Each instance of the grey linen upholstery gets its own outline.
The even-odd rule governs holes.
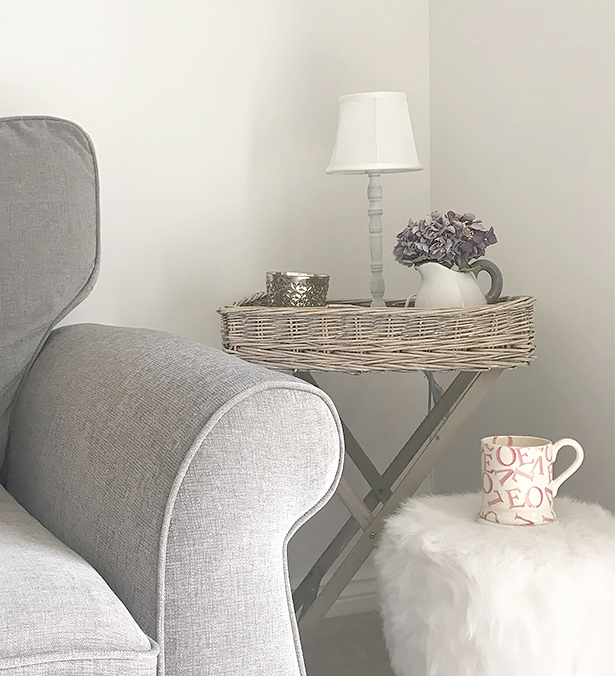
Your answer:
[[[0,119],[0,468],[3,460],[12,403],[22,377],[53,326],[88,293],[94,283],[97,271],[98,209],[98,188],[96,163],[90,139],[79,127],[69,122],[52,118],[26,117]]]
[[[291,601],[285,551],[289,536],[330,498],[339,478],[342,461],[342,437],[338,418],[327,395],[300,381],[241,361],[210,348],[161,332],[80,324],[54,331],[27,376],[14,412],[8,455],[7,488],[31,514],[99,571],[145,632],[161,644],[160,676],[290,676],[304,673]]]
[[[130,618],[161,645],[158,676],[290,675],[304,673],[290,600],[285,551],[290,534],[331,496],[341,471],[342,454],[339,421],[327,396],[302,382],[239,361],[210,348],[159,332],[96,326],[69,327],[49,332],[92,288],[98,269],[99,233],[98,175],[93,147],[85,132],[71,122],[43,116],[0,119],[0,463],[7,488],[33,516],[26,515],[2,490],[0,516],[0,675],[21,676],[139,676],[152,673],[156,651]],[[94,651],[103,650],[105,659],[91,660]],[[55,659],[68,651],[74,659]],[[119,649],[123,659],[110,658]]]
[[[39,524],[0,486],[0,675],[5,676],[155,676],[158,648],[151,643],[125,608],[94,569]]]

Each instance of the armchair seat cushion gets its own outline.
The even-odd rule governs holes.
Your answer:
[[[126,609],[100,576],[90,565],[57,539],[31,516],[0,486],[0,676],[156,676],[158,648],[142,631]]]

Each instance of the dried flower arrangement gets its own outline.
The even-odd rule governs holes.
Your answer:
[[[411,218],[407,226],[397,237],[398,242],[394,248],[393,254],[396,261],[405,266],[417,266],[427,262],[435,262],[462,272],[470,271],[470,263],[485,255],[486,248],[498,242],[492,226],[488,231],[483,227],[482,222],[471,213],[459,214],[453,211],[442,213],[436,211],[415,223]]]

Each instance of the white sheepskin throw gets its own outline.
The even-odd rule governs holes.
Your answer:
[[[544,526],[505,526],[475,521],[480,505],[479,495],[429,496],[410,500],[388,522],[376,555],[385,635],[392,664],[397,676],[615,676],[615,518],[600,507],[561,497],[554,502],[558,521]]]

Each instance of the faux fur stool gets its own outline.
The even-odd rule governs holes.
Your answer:
[[[558,522],[538,527],[496,525],[474,520],[481,504],[479,495],[431,496],[409,500],[388,522],[376,555],[380,581],[385,637],[396,676],[615,676],[615,518],[600,507],[562,498],[555,500]]]

